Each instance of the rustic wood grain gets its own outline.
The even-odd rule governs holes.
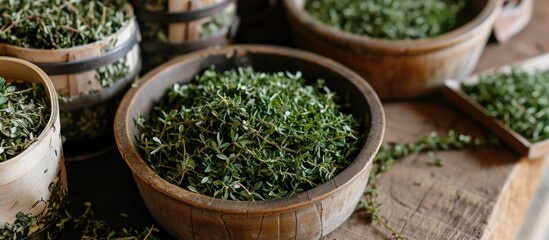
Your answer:
[[[443,160],[443,167],[439,168],[434,166],[431,159],[423,154],[407,158],[394,166],[393,170],[383,176],[380,180],[379,200],[382,204],[382,214],[390,225],[410,239],[515,239],[549,160],[533,161],[520,157],[505,146],[500,149],[485,148],[477,150],[452,151],[437,153]],[[432,130],[445,131],[452,128],[456,131],[478,135],[486,131],[479,125],[441,97],[404,103],[385,103],[387,122],[385,141],[412,141],[423,134]],[[480,71],[538,55],[549,50],[549,32],[546,27],[549,20],[549,0],[536,0],[532,22],[516,37],[501,45],[490,44],[483,54],[476,71]],[[363,220],[359,212],[355,212],[349,220],[325,239],[391,239],[391,234],[378,224],[371,224]]]

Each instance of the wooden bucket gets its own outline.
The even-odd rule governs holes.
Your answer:
[[[25,48],[7,44],[0,44],[0,55],[12,56],[29,61],[37,65],[49,75],[58,93],[66,97],[60,98],[61,119],[64,142],[74,143],[74,147],[66,147],[66,154],[71,155],[82,152],[100,153],[99,149],[113,146],[112,135],[112,121],[117,106],[117,102],[138,76],[141,69],[141,62],[139,44],[140,37],[137,23],[135,17],[131,17],[127,24],[114,34],[100,41],[77,47],[61,49],[37,49]],[[97,69],[108,66],[123,59],[128,73],[108,88],[103,88],[99,82],[100,78]],[[97,118],[97,125],[84,126],[92,117]],[[96,139],[105,136],[100,142]],[[84,131],[85,126],[90,130]],[[133,15],[130,7],[130,14]]]
[[[66,176],[60,131],[59,108],[58,101],[54,86],[47,75],[40,69],[29,62],[18,59],[6,57],[0,57],[0,76],[8,79],[19,80],[43,84],[47,99],[50,104],[50,116],[47,124],[34,143],[30,145],[27,149],[18,155],[0,164],[0,222],[14,223],[17,213],[31,213],[35,216],[42,213],[51,194],[49,188],[50,184],[56,181],[61,181],[62,186],[66,189]]]
[[[177,58],[159,67],[145,75],[136,88],[132,88],[122,100],[115,119],[115,133],[118,149],[131,170],[139,190],[150,213],[161,226],[178,239],[317,239],[326,235],[343,223],[354,211],[367,183],[373,160],[382,140],[385,121],[381,103],[369,85],[358,75],[334,61],[309,53],[293,49],[252,45],[234,45],[218,49],[204,50]],[[292,72],[301,71],[305,79],[325,79],[328,87],[336,92],[348,94],[350,103],[349,111],[363,123],[365,137],[362,148],[355,160],[344,170],[330,181],[315,188],[293,196],[274,200],[249,202],[217,199],[194,193],[169,183],[156,174],[141,157],[138,150],[135,136],[140,133],[134,123],[137,114],[147,116],[153,106],[174,83],[188,83],[198,74],[209,68],[213,64],[218,71],[230,69],[240,66],[250,66],[259,71],[269,72],[288,71]]]
[[[493,0],[467,1],[471,8],[477,15],[474,19],[462,26],[450,32],[435,37],[415,40],[392,40],[373,38],[347,33],[325,25],[308,14],[304,8],[305,0],[284,0],[294,43],[300,48],[321,54],[333,59],[347,66],[359,74],[370,83],[382,99],[402,99],[422,96],[436,92],[441,89],[444,80],[450,78],[456,78],[468,75],[473,71],[484,48],[500,10],[502,0]]]
[[[148,9],[139,1],[134,1],[137,16],[143,36],[142,46],[144,63],[144,70],[149,70],[158,65],[174,57],[194,51],[215,46],[219,46],[228,44],[232,42],[235,36],[239,21],[236,15],[236,0],[168,0],[165,10],[152,10]],[[231,19],[229,23],[218,31],[210,36],[201,36],[204,30],[203,25],[215,17],[222,14],[227,14]]]

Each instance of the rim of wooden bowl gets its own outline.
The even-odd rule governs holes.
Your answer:
[[[373,160],[382,142],[385,124],[385,119],[381,102],[371,87],[357,74],[340,64],[321,56],[295,49],[257,45],[233,45],[215,49],[208,49],[178,57],[156,68],[147,74],[141,79],[136,87],[131,89],[124,97],[117,112],[115,119],[114,129],[117,146],[124,160],[130,168],[135,178],[138,178],[157,191],[174,200],[193,206],[198,206],[203,209],[216,212],[240,215],[258,215],[291,211],[309,204],[318,202],[334,193],[338,188],[346,185],[366,170]],[[219,199],[195,193],[169,183],[156,174],[141,157],[137,148],[133,143],[134,137],[130,130],[130,124],[134,124],[134,119],[130,119],[130,113],[136,101],[137,96],[147,91],[147,86],[154,85],[156,77],[162,75],[170,69],[180,67],[189,62],[212,55],[240,56],[254,53],[267,54],[296,59],[314,64],[339,74],[349,80],[363,95],[369,106],[370,128],[363,146],[354,161],[344,170],[328,182],[307,191],[291,196],[279,199],[260,201],[236,201]]]
[[[56,91],[52,82],[44,71],[30,62],[21,59],[10,57],[0,56],[0,76],[5,77],[2,72],[8,72],[5,70],[1,70],[4,68],[3,64],[7,63],[19,65],[22,68],[28,71],[16,75],[20,75],[27,76],[35,73],[37,78],[44,87],[45,94],[49,101],[50,113],[49,119],[46,125],[38,136],[36,141],[33,143],[25,150],[14,157],[0,163],[0,169],[13,163],[18,162],[19,159],[23,159],[46,140],[45,136],[49,133],[48,129],[54,128],[54,131],[59,131],[60,129],[55,129],[55,125],[59,117],[59,105]],[[15,79],[27,82],[29,82],[28,79]],[[10,72],[19,69],[8,68]]]
[[[494,23],[501,8],[501,1],[497,0],[487,0],[486,5],[478,15],[465,24],[449,32],[434,37],[411,40],[393,40],[378,38],[372,38],[367,36],[354,34],[331,27],[314,18],[303,9],[296,4],[297,1],[306,1],[304,0],[284,0],[286,11],[291,17],[296,19],[300,25],[307,26],[305,31],[311,31],[333,42],[346,48],[355,48],[352,46],[357,46],[365,48],[388,52],[402,52],[413,51],[417,52],[426,51],[431,51],[453,45],[463,41],[471,36],[475,35],[482,30],[484,25]]]

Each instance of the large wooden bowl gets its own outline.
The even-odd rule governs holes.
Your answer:
[[[416,40],[389,40],[356,35],[332,28],[315,19],[307,13],[304,8],[305,0],[284,0],[294,42],[298,47],[327,56],[347,66],[358,73],[370,83],[382,99],[398,99],[416,97],[426,95],[439,90],[445,79],[467,76],[473,71],[484,48],[493,26],[501,8],[501,0],[468,0],[469,9],[475,13],[476,17],[466,24],[448,33],[435,37]]]
[[[338,63],[316,55],[292,49],[252,45],[244,45],[205,50],[177,58],[159,67],[145,75],[136,88],[131,89],[124,98],[118,110],[115,121],[115,134],[118,148],[131,171],[148,210],[158,223],[178,239],[309,239],[318,238],[327,234],[344,222],[353,212],[367,183],[373,159],[381,143],[385,124],[383,109],[377,96],[368,84],[359,76]],[[186,83],[213,64],[217,70],[231,69],[240,66],[252,66],[256,70],[268,72],[281,71],[301,71],[306,79],[313,80],[324,78],[329,88],[343,95],[348,95],[351,107],[347,110],[361,120],[365,137],[362,148],[350,166],[328,182],[308,191],[293,196],[275,200],[249,202],[224,200],[196,194],[169,183],[157,175],[144,161],[138,152],[135,136],[139,133],[133,121],[138,113],[147,116],[151,108],[165,93],[168,88],[175,83]]]

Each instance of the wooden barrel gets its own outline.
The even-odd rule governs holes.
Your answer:
[[[384,130],[385,121],[381,103],[371,88],[360,76],[334,61],[309,53],[293,49],[252,45],[234,45],[218,49],[208,49],[180,57],[158,67],[144,76],[136,88],[132,88],[123,99],[117,113],[115,123],[115,134],[118,148],[131,170],[139,190],[150,213],[161,226],[178,239],[317,239],[326,235],[343,223],[353,212],[366,186],[373,159],[381,143]],[[133,121],[138,114],[148,115],[152,107],[174,83],[187,83],[213,64],[219,72],[241,66],[252,66],[255,70],[264,72],[301,71],[305,79],[312,81],[320,78],[325,79],[327,86],[332,90],[349,96],[350,106],[348,110],[362,122],[364,137],[362,148],[352,163],[332,180],[315,188],[289,197],[273,200],[252,202],[224,200],[194,193],[169,183],[156,174],[148,165],[139,154],[135,136],[140,135]]]
[[[47,75],[40,69],[27,61],[6,57],[0,57],[0,76],[9,79],[43,84],[46,97],[50,105],[50,116],[45,127],[40,134],[35,142],[30,145],[26,150],[12,158],[0,163],[0,199],[0,222],[14,223],[19,212],[32,214],[36,216],[42,213],[52,193],[49,188],[51,184],[60,184],[66,190],[66,176],[60,131],[59,108],[58,101],[54,86]]]
[[[117,107],[117,102],[137,77],[141,69],[141,62],[139,44],[139,31],[135,17],[130,17],[127,23],[115,33],[105,39],[81,46],[62,49],[38,49],[26,48],[0,43],[0,55],[16,57],[32,62],[45,71],[50,77],[60,97],[60,101],[62,132],[64,142],[75,145],[66,148],[68,156],[85,151],[99,153],[97,148],[112,147],[113,140],[108,141],[112,136],[112,120]],[[125,75],[120,77],[109,86],[105,88],[99,82],[102,81],[101,72],[116,65],[124,69]],[[130,15],[133,15],[130,7]]]
[[[136,10],[136,15],[139,22],[141,31],[143,35],[142,48],[142,54],[144,61],[144,71],[147,71],[164,62],[174,57],[194,51],[210,47],[229,44],[233,41],[239,23],[239,19],[236,15],[236,0],[174,0],[160,1],[161,5],[155,5],[145,1],[136,0],[132,1]],[[215,24],[221,25],[219,30],[214,32],[208,31],[207,24]]]
[[[390,40],[374,38],[352,34],[329,27],[309,15],[304,8],[305,1],[299,0],[284,0],[294,42],[297,47],[318,53],[333,59],[347,66],[359,74],[370,83],[382,99],[399,99],[423,96],[440,90],[444,80],[450,78],[456,78],[468,75],[473,71],[484,48],[492,29],[495,20],[501,8],[501,0],[491,0],[467,1],[470,10],[477,15],[474,19],[462,26],[450,32],[435,37],[415,40]]]
[[[283,45],[287,46],[291,45],[291,41],[290,32],[283,6],[282,1],[278,0],[247,0],[243,1],[238,1],[238,14],[240,21],[236,38],[236,43],[255,43],[266,44]]]

